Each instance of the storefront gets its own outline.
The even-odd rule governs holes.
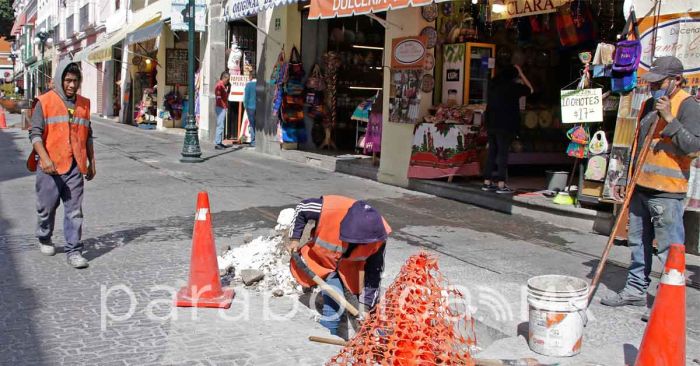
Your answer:
[[[230,76],[230,92],[228,100],[229,104],[228,113],[224,133],[224,139],[239,143],[250,142],[249,117],[243,103],[245,86],[250,81],[254,79],[257,56],[257,31],[256,27],[257,17],[253,16],[235,20],[227,23],[226,43],[227,47],[225,51],[226,68]],[[221,75],[211,75],[217,78]]]

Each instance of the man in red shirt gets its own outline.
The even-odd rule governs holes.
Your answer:
[[[216,106],[215,108],[217,120],[215,140],[215,149],[220,150],[230,147],[223,144],[224,127],[228,106],[228,98],[230,83],[229,84],[230,76],[228,72],[224,71],[221,75],[220,78],[215,87]]]

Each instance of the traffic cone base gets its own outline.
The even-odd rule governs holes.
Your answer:
[[[222,288],[219,275],[213,229],[211,219],[211,212],[207,192],[200,192],[198,196],[195,217],[189,279],[188,284],[177,293],[174,303],[178,307],[230,308],[235,291],[231,288]]]
[[[635,366],[684,366],[686,361],[686,314],[685,263],[685,247],[680,244],[672,244],[669,249],[669,253],[659,287],[637,356]]]
[[[175,304],[178,307],[194,307],[217,308],[221,308],[228,309],[231,305],[235,293],[233,288],[222,288],[222,295],[214,298],[195,298],[191,297],[192,291],[187,287],[183,287],[178,292],[176,297]]]

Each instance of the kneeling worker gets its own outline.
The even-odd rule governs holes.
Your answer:
[[[299,252],[307,267],[342,295],[345,289],[359,297],[362,312],[371,310],[375,306],[379,296],[379,287],[384,265],[385,242],[391,229],[378,211],[365,202],[341,196],[328,195],[318,198],[304,200],[297,205],[290,237],[289,251]],[[329,329],[332,335],[338,335],[342,312],[339,305],[327,292],[323,291],[323,315],[320,324]],[[290,264],[291,271],[296,280],[304,287],[312,287],[317,284],[292,260]],[[313,220],[317,223],[309,242],[302,246],[300,240],[307,223]]]

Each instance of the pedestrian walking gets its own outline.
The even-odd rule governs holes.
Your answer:
[[[365,313],[375,306],[379,297],[379,287],[384,264],[385,241],[392,230],[377,210],[364,201],[357,201],[348,197],[330,195],[319,198],[306,199],[297,205],[290,236],[291,240],[288,249],[293,252],[298,251],[309,269],[324,280],[340,294],[346,289],[354,295],[359,296],[360,312]],[[344,336],[339,331],[343,314],[339,305],[326,291],[322,291],[324,304],[320,324],[329,329],[331,335]],[[309,288],[315,286],[315,282],[310,278],[292,260],[290,267],[292,274],[300,285]],[[313,238],[302,246],[300,240],[306,226],[311,220],[316,222]]]
[[[249,124],[250,144],[251,148],[255,146],[255,124],[256,102],[256,88],[257,82],[255,78],[255,72],[251,69],[249,73],[249,80],[246,84],[244,90],[244,107],[248,116]]]
[[[602,304],[615,307],[627,305],[647,306],[646,295],[651,281],[649,276],[652,268],[653,240],[657,242],[657,256],[664,266],[671,243],[685,243],[685,233],[683,221],[685,196],[687,192],[692,155],[700,150],[700,105],[682,88],[685,82],[682,75],[684,67],[679,59],[669,56],[656,59],[650,71],[642,77],[650,84],[652,97],[644,103],[640,115],[638,136],[633,149],[634,155],[631,169],[642,169],[630,202],[629,215],[628,242],[631,252],[631,261],[625,286],[622,290],[603,299]],[[649,153],[644,161],[638,161],[644,141],[648,133],[653,134]],[[625,196],[626,181],[622,181],[615,188],[615,194],[619,199]],[[657,117],[659,121],[656,131],[649,131]]]
[[[88,262],[81,254],[83,247],[81,241],[83,218],[82,204],[84,183],[83,176],[89,181],[95,177],[96,169],[90,121],[90,100],[77,94],[82,80],[82,73],[77,63],[62,60],[56,69],[56,80],[62,80],[53,89],[39,96],[33,111],[30,138],[33,148],[27,164],[29,169],[36,172],[36,186],[38,222],[36,232],[41,253],[51,256],[56,253],[52,240],[56,211],[62,200],[64,207],[64,233],[66,243],[64,247],[68,263],[75,268],[88,268]]]
[[[228,109],[228,99],[230,84],[230,76],[228,72],[225,71],[221,73],[220,79],[215,86],[215,92],[216,104],[215,109],[217,121],[215,139],[215,149],[219,150],[231,147],[223,144],[224,126]]]
[[[486,165],[484,173],[484,182],[481,190],[509,194],[514,192],[506,185],[509,149],[514,137],[518,135],[520,127],[520,111],[519,102],[521,97],[530,95],[535,91],[519,65],[512,66],[508,65],[501,68],[491,82],[489,87],[486,114],[486,124],[488,139],[488,152]],[[497,165],[497,173],[493,173]],[[522,84],[516,80],[521,79]]]

